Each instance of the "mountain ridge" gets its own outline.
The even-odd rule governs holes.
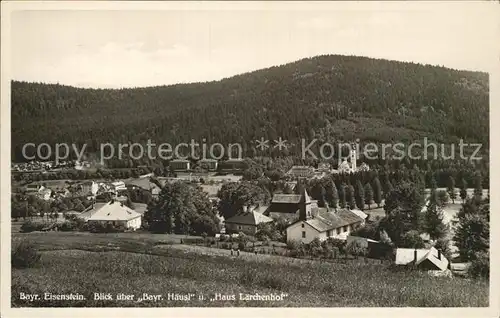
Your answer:
[[[64,142],[87,143],[93,148],[101,142],[143,142],[148,139],[165,139],[177,142],[193,139],[200,140],[205,138],[210,142],[249,142],[265,136],[269,139],[285,138],[296,140],[302,138],[328,140],[356,139],[377,141],[412,140],[427,136],[439,141],[450,142],[461,139],[489,143],[489,81],[487,73],[455,70],[444,67],[343,55],[323,55],[237,75],[217,81],[136,88],[110,89],[79,88],[55,84],[38,84],[12,81],[12,144],[14,153],[18,156],[22,144],[28,142]]]

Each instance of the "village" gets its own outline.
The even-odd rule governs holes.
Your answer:
[[[123,232],[133,235],[140,232],[148,232],[146,224],[153,223],[147,209],[155,210],[155,203],[162,199],[162,189],[167,185],[184,184],[198,188],[209,201],[216,215],[217,225],[202,233],[190,231],[184,233],[200,238],[196,240],[181,239],[179,243],[188,244],[192,242],[213,248],[227,249],[227,256],[238,256],[242,253],[267,253],[295,257],[309,257],[323,254],[313,249],[325,247],[325,258],[336,259],[342,254],[388,261],[394,265],[416,267],[438,276],[465,275],[468,264],[460,260],[460,254],[453,241],[462,204],[454,201],[461,189],[453,189],[451,196],[446,188],[425,189],[421,214],[425,215],[434,196],[440,200],[439,204],[442,226],[447,228],[446,239],[438,241],[437,236],[423,231],[401,246],[394,245],[386,231],[372,230],[386,215],[384,209],[385,195],[379,185],[374,184],[377,195],[368,183],[364,188],[366,197],[356,207],[354,195],[342,204],[336,197],[334,206],[330,206],[324,196],[320,200],[312,198],[309,192],[315,190],[311,183],[339,176],[349,176],[369,173],[370,168],[365,162],[358,165],[356,153],[352,151],[335,169],[328,162],[320,163],[317,167],[292,165],[280,181],[283,187],[276,189],[268,200],[255,200],[249,196],[258,194],[235,192],[232,196],[242,196],[247,198],[232,197],[230,202],[220,202],[228,199],[222,193],[226,186],[239,187],[253,182],[244,180],[243,173],[248,167],[244,160],[202,160],[196,163],[194,168],[191,160],[171,160],[168,167],[172,177],[157,176],[152,172],[126,179],[48,180],[36,181],[17,187],[17,193],[13,193],[13,232],[88,231],[92,233]],[[461,193],[462,202],[477,195],[476,189],[468,188],[465,194]],[[229,204],[232,211],[224,213],[219,209]],[[490,194],[482,190],[481,199]],[[36,163],[35,166],[50,166],[50,164]],[[250,203],[233,204],[242,200]],[[166,231],[174,234],[177,230]]]

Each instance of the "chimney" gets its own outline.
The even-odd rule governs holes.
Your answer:
[[[417,251],[415,248],[414,253],[414,261],[416,264],[417,260]]]
[[[441,250],[438,249],[438,259],[441,260]]]

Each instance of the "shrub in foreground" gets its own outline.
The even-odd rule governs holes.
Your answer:
[[[468,273],[471,277],[476,278],[489,278],[490,270],[490,263],[489,254],[485,252],[480,252],[482,253],[478,253],[475,260],[471,262],[471,264],[468,270]]]
[[[14,248],[11,253],[11,263],[13,268],[28,268],[36,266],[39,262],[41,257],[40,253],[36,250],[34,246],[30,243],[23,241]]]

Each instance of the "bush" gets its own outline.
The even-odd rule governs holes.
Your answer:
[[[20,231],[26,233],[32,232],[35,231],[39,231],[43,229],[44,227],[48,225],[49,224],[37,222],[33,222],[28,220],[21,225]]]
[[[238,249],[242,251],[245,249],[246,245],[246,243],[240,241],[238,244]]]
[[[35,249],[33,245],[27,242],[22,242],[14,248],[11,253],[11,263],[13,268],[30,268],[35,266],[39,263],[41,256],[39,252]]]
[[[295,240],[291,240],[287,242],[287,248],[290,250],[297,250],[299,247],[301,243],[299,242],[301,241]]]
[[[88,225],[88,227],[89,231],[93,233],[111,233],[124,232],[125,228],[121,225],[114,225],[110,223],[103,225],[105,224],[97,223],[92,223]]]
[[[424,248],[425,244],[418,231],[411,230],[406,233],[402,236],[401,241],[399,246],[403,248]]]
[[[483,252],[481,252],[476,255],[476,259],[472,261],[470,266],[468,270],[468,273],[471,277],[476,278],[485,278],[489,279],[490,268],[490,264],[489,253]]]

